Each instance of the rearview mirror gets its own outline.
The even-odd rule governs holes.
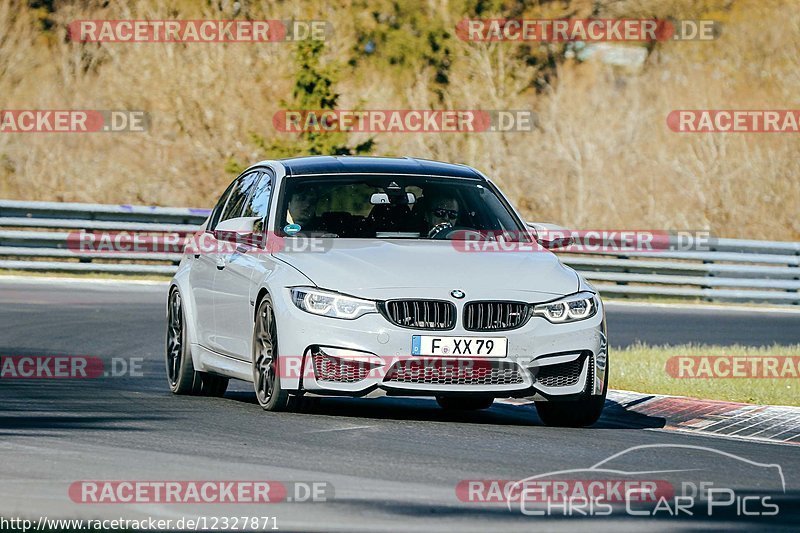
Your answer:
[[[412,193],[406,193],[404,198],[402,194],[390,197],[387,193],[373,193],[370,199],[370,203],[373,205],[384,205],[388,204],[397,205],[411,205],[416,203],[416,196]]]

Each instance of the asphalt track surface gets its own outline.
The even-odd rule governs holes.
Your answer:
[[[800,450],[794,446],[680,434],[658,429],[661,419],[640,419],[611,409],[593,429],[544,428],[530,407],[495,404],[489,411],[453,415],[440,411],[432,399],[325,399],[309,402],[300,413],[262,413],[248,384],[233,382],[225,398],[174,397],[167,390],[163,367],[165,286],[36,282],[0,280],[0,355],[90,355],[104,358],[141,358],[141,375],[87,380],[0,380],[0,517],[101,518],[275,516],[280,530],[460,531],[565,529],[625,530],[690,528],[749,529],[796,529],[800,520]],[[778,518],[743,517],[726,508],[709,517],[698,507],[692,516],[631,517],[622,512],[601,518],[530,517],[501,505],[464,502],[457,497],[455,487],[464,479],[514,480],[558,470],[588,467],[633,446],[668,445],[627,456],[624,466],[627,473],[679,468],[698,471],[689,464],[700,460],[720,484],[743,494],[767,494],[781,504]],[[607,307],[611,345],[625,345],[638,341],[656,344],[707,343],[760,345],[800,342],[800,314],[614,305]],[[333,485],[335,497],[325,503],[278,503],[266,505],[74,504],[68,497],[68,485],[78,480],[243,480],[326,481]],[[716,454],[702,459],[701,447],[751,461],[780,465],[786,489],[776,490],[773,477]]]

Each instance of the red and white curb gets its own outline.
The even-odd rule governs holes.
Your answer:
[[[800,407],[757,405],[732,402],[650,394],[627,391],[609,390],[604,414],[598,426],[611,425],[635,428],[663,429],[704,435],[762,441],[785,444],[800,445]],[[507,399],[499,402],[514,405],[528,405],[534,402],[524,399]]]

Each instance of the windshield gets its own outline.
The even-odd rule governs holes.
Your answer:
[[[512,235],[526,234],[505,203],[482,180],[457,178],[439,178],[420,176],[344,176],[288,177],[279,208],[278,227],[284,235],[319,235],[325,237],[358,238],[465,239],[477,232],[484,234],[508,233]]]

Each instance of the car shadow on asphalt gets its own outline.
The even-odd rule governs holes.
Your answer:
[[[4,437],[15,436],[38,436],[55,431],[72,430],[85,431],[92,430],[115,431],[143,431],[142,423],[143,419],[139,417],[104,416],[68,415],[55,415],[37,416],[26,414],[19,416],[0,416],[0,436]]]
[[[441,409],[433,398],[388,397],[384,396],[376,398],[326,397],[302,397],[294,410],[301,414],[349,418],[392,420],[454,422],[477,424],[528,426],[543,426],[533,404],[517,405],[495,402],[491,408],[478,411],[453,411]],[[649,416],[626,409],[623,405],[611,400],[606,400],[603,416],[593,427],[599,429],[628,429],[663,428],[667,422],[664,418]],[[228,391],[224,399],[253,404],[257,409],[257,402],[254,393],[241,391]]]
[[[148,431],[152,421],[172,419],[171,413],[162,413],[131,410],[131,405],[137,401],[135,396],[126,395],[124,390],[110,388],[107,380],[33,379],[9,380],[3,378],[0,388],[0,437],[7,438],[14,436],[51,436],[73,431]]]

